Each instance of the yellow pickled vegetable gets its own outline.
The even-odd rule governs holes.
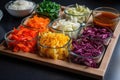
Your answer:
[[[68,50],[70,39],[69,37],[64,34],[60,33],[56,33],[48,32],[49,33],[45,33],[41,35],[40,34],[39,45],[40,43],[39,47],[40,55],[46,57],[56,59],[60,59],[65,60],[68,56]]]

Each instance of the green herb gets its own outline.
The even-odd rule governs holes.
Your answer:
[[[51,20],[53,20],[57,18],[59,14],[60,6],[60,5],[56,3],[49,0],[43,0],[43,2],[39,3],[38,7],[37,8],[37,12],[43,15],[50,17]]]

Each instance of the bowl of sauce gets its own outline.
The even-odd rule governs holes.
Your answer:
[[[119,11],[113,8],[109,7],[100,7],[95,9],[94,9],[92,14],[93,16],[93,22],[95,26],[108,28],[112,30],[113,31],[114,31],[119,20],[119,15],[120,17],[119,12]]]

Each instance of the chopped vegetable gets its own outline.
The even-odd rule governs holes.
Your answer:
[[[89,8],[82,5],[79,5],[77,4],[73,7],[71,7],[67,9],[68,14],[77,15],[85,15],[90,13],[91,12]]]
[[[73,40],[72,45],[73,45],[73,49],[71,53],[72,57],[71,55],[71,61],[76,62],[74,63],[84,64],[91,67],[98,67],[97,62],[98,64],[100,60],[99,60],[101,56],[104,52],[104,48],[102,44],[96,41],[93,41],[87,38],[79,38],[81,39]]]
[[[80,37],[79,37],[75,40],[72,41],[72,46],[73,48],[71,52],[70,53],[70,59],[71,61],[79,64],[83,64],[88,66],[97,68],[99,66],[99,62],[100,62],[104,53],[105,49],[104,45],[105,45],[107,41],[108,43],[108,39],[109,41],[112,35],[112,31],[109,30],[109,29],[97,27],[88,26],[84,28],[82,33]]]
[[[77,5],[71,5],[67,7],[65,11],[66,15],[67,18],[72,20],[73,21],[77,22],[75,21],[77,21],[81,23],[85,22],[87,18],[91,12],[91,11],[88,7],[81,5],[75,4]]]
[[[43,15],[50,17],[51,20],[53,20],[57,18],[59,14],[60,6],[60,5],[56,3],[49,0],[43,0],[43,2],[39,3],[38,7],[37,8],[37,12]]]
[[[49,22],[50,24],[50,19],[46,17],[36,15],[34,16],[33,17],[28,19],[25,25],[31,28],[38,30],[40,32],[44,32],[48,30],[48,27],[47,29]]]
[[[75,23],[68,20],[62,19],[58,19],[54,21],[51,27],[53,28],[51,29],[53,29],[57,32],[65,33],[66,34],[70,36],[70,37],[75,39],[76,37],[77,39],[77,34],[79,33],[80,29],[80,23],[76,22]]]
[[[33,6],[34,8],[34,6],[33,2],[26,0],[16,0],[12,2],[8,7],[9,9],[16,10],[22,10],[31,9]]]
[[[27,52],[34,52],[36,49],[36,40],[37,32],[29,29],[27,28],[22,27],[24,26],[19,26],[19,29],[15,29],[14,27],[14,30],[10,32],[11,33],[7,36],[7,40],[6,40],[8,44],[9,47],[13,49],[14,52],[22,51]]]
[[[99,28],[101,27],[95,27],[87,26],[84,30],[81,36],[82,37],[87,37],[93,40],[97,40],[105,45],[107,45],[109,40],[112,36],[112,31],[110,31],[110,30],[106,28],[101,28],[103,27]]]
[[[38,48],[39,46],[40,55],[44,56],[45,57],[56,59],[62,59],[63,60],[67,58],[68,56],[68,49],[70,38],[67,36],[61,33],[55,33],[47,32],[49,33],[45,33],[41,35],[39,40],[37,41],[39,41]]]

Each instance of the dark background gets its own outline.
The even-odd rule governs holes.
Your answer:
[[[7,57],[9,56],[0,55],[0,80],[96,80],[94,79],[80,75],[75,74],[67,72],[60,70],[45,66],[38,64],[33,63],[26,61],[20,60],[15,58]],[[91,9],[93,9],[97,7],[106,6],[112,7],[118,9],[120,12],[120,4],[119,0],[51,0],[65,6],[72,4],[78,3],[79,4],[85,5]],[[13,27],[17,27],[21,22],[21,20],[25,17],[21,18],[17,18],[12,16],[8,14],[4,7],[5,5],[9,0],[1,0],[0,5],[0,9],[2,10],[4,15],[1,21],[0,22],[0,41],[1,43],[4,39],[4,34],[9,31],[13,29]],[[115,49],[112,57],[108,68],[105,76],[104,80],[120,80],[120,49],[119,51],[120,43],[120,39],[119,39]],[[43,0],[32,0],[37,3],[38,3],[42,1]]]

